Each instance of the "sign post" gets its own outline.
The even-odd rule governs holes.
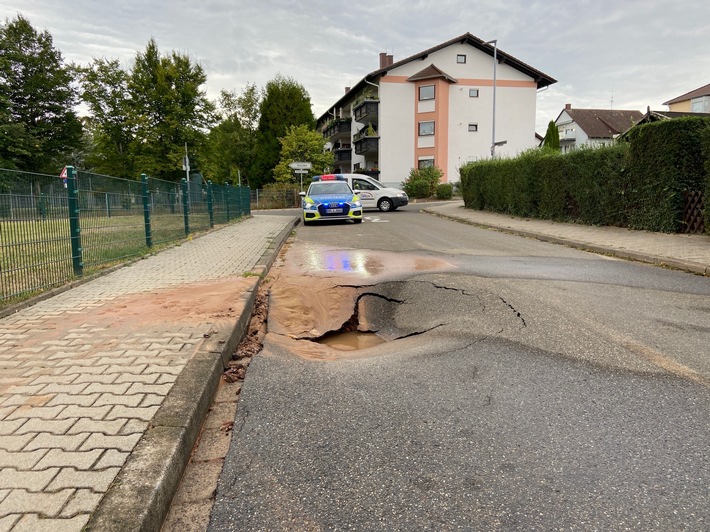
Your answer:
[[[293,162],[289,164],[289,167],[295,171],[295,173],[300,175],[300,191],[303,192],[303,184],[302,182],[303,178],[303,174],[307,174],[312,168],[312,163],[308,162]]]

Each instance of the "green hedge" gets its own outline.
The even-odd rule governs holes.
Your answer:
[[[710,119],[693,117],[651,123],[632,130],[628,136],[628,142],[621,142],[609,147],[579,149],[567,154],[548,150],[532,149],[513,159],[500,159],[471,163],[460,169],[462,193],[466,207],[482,210],[490,210],[525,217],[535,217],[597,225],[615,225],[655,231],[675,232],[681,229],[685,190],[705,190],[705,219],[710,221]]]

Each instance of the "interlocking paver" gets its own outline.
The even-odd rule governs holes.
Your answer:
[[[110,420],[112,421],[104,420],[97,421],[89,418],[83,418],[76,421],[66,432],[68,434],[91,433],[100,433],[110,435],[118,434],[121,429],[127,424],[125,419]]]
[[[21,518],[21,515],[17,514],[13,515],[9,515],[4,517],[0,517],[0,532],[10,532],[14,526],[17,521]]]
[[[8,467],[6,468],[0,468],[0,489],[10,489],[17,488],[37,492],[42,491],[52,480],[58,474],[59,468],[53,468],[41,471],[23,471]]]
[[[17,434],[37,433],[41,432],[60,435],[66,434],[73,425],[77,422],[77,418],[67,418],[69,419],[57,420],[43,420],[37,419],[21,420],[25,423],[14,433]]]
[[[131,314],[134,301],[146,301],[186,285],[239,277],[253,268],[274,237],[292,221],[286,216],[258,216],[219,230],[80,285],[0,320],[0,530],[23,530],[80,531],[147,428],[168,393],[212,328],[211,318],[203,316],[190,320],[178,313],[158,319],[150,315]],[[113,313],[126,311],[125,319],[112,320]]]
[[[125,435],[108,435],[93,433],[80,447],[81,450],[108,449],[116,449],[120,451],[131,451],[135,446],[142,435],[142,433],[137,433]]]
[[[66,488],[86,488],[96,492],[105,492],[118,473],[121,468],[115,467],[97,471],[84,471],[71,468],[62,468],[49,485],[47,490],[58,490]]]
[[[38,449],[60,449],[66,451],[73,451],[78,449],[90,435],[85,433],[70,435],[59,435],[47,433],[39,433],[24,447],[24,451],[32,451]]]
[[[95,465],[94,469],[98,470],[113,467],[122,467],[130,454],[129,452],[122,452],[115,449],[106,449],[100,459]]]
[[[123,418],[135,418],[146,421],[150,421],[159,408],[158,406],[144,407],[126,407],[121,405],[117,405],[112,408],[110,413],[106,417],[107,420]]]
[[[51,519],[40,518],[35,514],[27,514],[23,516],[12,529],[12,532],[80,532],[87,523],[90,516],[88,513],[78,515],[71,518]]]
[[[21,452],[11,452],[0,448],[0,468],[15,468],[19,470],[30,470],[40,461],[47,452],[46,450],[40,450]]]
[[[89,514],[96,507],[102,496],[102,493],[96,493],[88,489],[78,489],[61,512],[60,517],[73,517],[79,514]]]
[[[98,460],[103,451],[97,449],[90,451],[69,452],[58,449],[51,449],[36,463],[32,469],[39,470],[56,467],[73,467],[82,470],[89,470]]]
[[[48,406],[63,405],[76,405],[89,407],[94,405],[99,406],[101,405],[97,401],[100,397],[99,393],[80,395],[70,393],[59,393],[50,399],[47,404]]]

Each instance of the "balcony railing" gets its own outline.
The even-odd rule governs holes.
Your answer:
[[[334,150],[335,161],[348,161],[352,160],[352,148],[348,147],[346,148],[337,148]]]
[[[355,141],[354,144],[355,154],[362,155],[379,151],[379,137],[364,137]]]
[[[356,105],[353,109],[353,116],[356,121],[367,124],[378,124],[378,116],[379,100],[374,100],[366,99]]]
[[[323,136],[326,138],[331,138],[342,135],[351,133],[351,122],[350,117],[346,119],[339,119],[332,122],[329,126],[324,129]]]

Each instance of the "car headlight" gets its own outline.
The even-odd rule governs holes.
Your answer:
[[[358,199],[357,201],[352,202],[352,206],[357,207],[361,207],[361,203]]]
[[[402,193],[398,193],[397,196],[402,197],[407,197],[407,194],[404,192],[400,192]]]

